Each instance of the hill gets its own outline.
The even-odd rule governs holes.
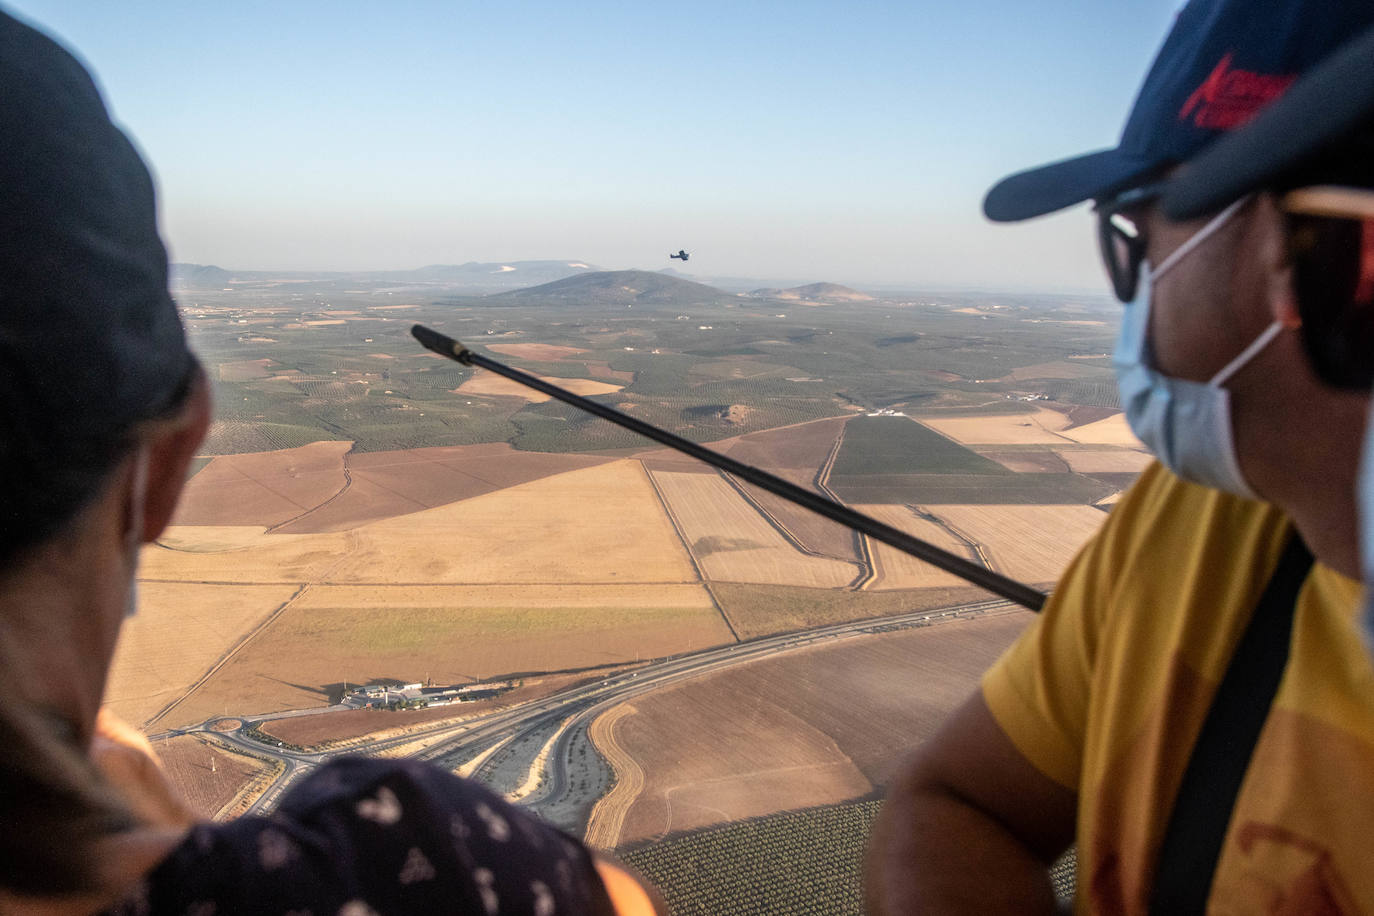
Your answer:
[[[169,266],[169,286],[174,289],[222,289],[230,285],[234,276],[230,272],[216,266],[180,263],[174,263]]]
[[[494,295],[492,299],[518,299],[529,302],[554,304],[567,303],[674,305],[680,306],[736,300],[734,296],[713,287],[657,272],[628,270],[585,273],[538,286]]]
[[[502,262],[468,262],[458,265],[430,265],[416,269],[384,271],[228,271],[215,266],[186,263],[171,264],[170,285],[175,289],[198,290],[219,290],[231,285],[261,288],[278,287],[284,284],[346,284],[352,287],[375,288],[392,288],[398,285],[409,285],[421,290],[434,288],[472,294],[484,294],[529,287],[573,276],[600,271],[599,267],[575,260],[527,260]]]
[[[839,284],[823,282],[785,289],[768,288],[755,290],[750,294],[755,297],[799,301],[845,302],[870,301],[874,298],[869,295]]]

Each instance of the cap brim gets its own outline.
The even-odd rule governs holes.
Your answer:
[[[1338,140],[1362,122],[1374,116],[1374,28],[1361,34],[1293,84],[1280,99],[1260,112],[1250,124],[1218,140],[1186,165],[1166,189],[1160,204],[1167,216],[1176,220],[1191,219],[1215,211],[1270,182],[1328,144]]]
[[[997,183],[987,194],[983,203],[984,214],[991,220],[1002,222],[1018,221],[1051,213],[1126,186],[1134,179],[1153,170],[1157,163],[1135,160],[1114,148],[1088,154],[1014,174]]]

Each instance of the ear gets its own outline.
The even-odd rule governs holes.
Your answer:
[[[209,388],[202,369],[198,371],[182,410],[175,418],[157,423],[145,442],[148,449],[147,485],[144,499],[141,540],[145,544],[157,539],[170,522],[186,480],[188,468],[209,427],[211,412]]]
[[[1302,324],[1293,285],[1292,265],[1288,249],[1287,222],[1272,193],[1257,194],[1252,225],[1258,236],[1255,246],[1263,273],[1265,302],[1271,319],[1289,330],[1299,328]]]

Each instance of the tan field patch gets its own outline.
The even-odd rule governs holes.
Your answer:
[[[918,422],[962,444],[969,445],[1061,444],[1067,441],[1083,441],[1071,438],[1062,432],[1068,427],[1069,421],[1064,415],[1055,411],[1041,408],[1031,413],[968,417],[940,418],[925,418]]]
[[[141,582],[139,588],[139,612],[124,623],[106,689],[105,703],[121,718],[139,727],[185,691],[247,633],[290,599],[298,585],[246,585],[224,586],[184,583]]]
[[[668,606],[653,603],[660,594],[652,587],[608,587],[614,594],[607,605],[558,605],[556,595],[511,589],[501,602],[490,589],[484,595],[489,604],[464,605],[466,587],[416,587],[387,590],[317,587],[302,596],[167,718],[166,725],[199,721],[224,709],[261,713],[326,704],[345,682],[355,685],[388,678],[408,682],[432,679],[437,684],[464,683],[531,671],[560,671],[625,663],[723,644],[734,639],[700,585],[694,594],[673,588],[664,593]],[[591,593],[572,594],[572,599],[586,602]]]
[[[936,567],[870,538],[870,549],[875,567],[875,580],[866,587],[876,589],[897,589],[958,586],[964,584],[959,578]],[[853,506],[857,510],[863,512],[893,527],[976,562],[976,556],[968,546],[939,524],[917,516],[911,509],[903,505],[870,504]]]
[[[304,322],[304,325],[308,327],[337,325],[342,325],[347,323],[346,319],[318,319]]]
[[[1120,446],[1126,448],[1145,449],[1144,445],[1133,434],[1123,413],[1094,422],[1065,430],[1062,435],[1076,442],[1084,444]]]
[[[1018,473],[1067,473],[1071,469],[1054,451],[1047,449],[1025,450],[1003,450],[982,448],[978,450],[978,454],[997,462],[1008,469]]]
[[[654,839],[676,832],[783,810],[834,803],[862,796],[887,782],[897,761],[935,731],[946,715],[975,689],[980,674],[1034,616],[1027,612],[1013,612],[866,637],[780,655],[635,698],[634,713],[611,723],[618,759],[629,759],[642,775],[643,785],[633,799],[620,799],[619,811],[596,812],[621,818],[614,830],[599,829],[596,815],[587,832],[609,847]]]
[[[526,387],[517,382],[478,368],[473,377],[455,389],[456,393],[477,396],[492,396],[519,397],[534,404],[552,400],[550,396]],[[589,379],[540,378],[544,381],[562,387],[576,394],[586,396],[609,393],[622,390],[624,386],[610,384]]]
[[[854,565],[833,559],[809,556],[797,550],[719,475],[656,471],[653,478],[674,516],[684,538],[706,577],[726,581],[802,585],[817,587],[841,587],[853,581],[858,572]]]
[[[624,460],[553,476],[394,519],[381,520],[349,531],[319,534],[268,534],[246,548],[218,553],[188,552],[152,546],[142,556],[144,577],[190,581],[413,584],[647,582],[688,582],[697,579],[689,559],[638,462]],[[173,530],[173,538],[194,537]]]
[[[1047,583],[1056,581],[1078,550],[1098,529],[1106,518],[1106,514],[1089,506],[1077,505],[942,505],[924,507],[962,537],[981,545],[995,569],[1013,578],[1030,583]]]
[[[392,355],[383,353],[371,353],[366,355],[370,358],[390,360],[396,358]]]
[[[273,360],[266,358],[252,360],[221,363],[218,370],[220,381],[242,381],[265,378],[269,376],[268,367],[274,364]]]
[[[188,482],[172,524],[179,525],[243,526],[248,525],[271,527],[299,516],[329,499],[345,487],[344,456],[352,446],[351,442],[323,441],[292,449],[216,457]]]
[[[493,344],[486,348],[495,352],[520,358],[543,361],[556,361],[580,354],[588,352],[586,349],[568,346],[534,343],[525,343],[521,344]]]
[[[1148,453],[1116,449],[1104,450],[1077,450],[1065,449],[1057,452],[1075,473],[1134,473],[1143,470],[1153,459]]]
[[[1094,367],[1060,361],[1052,361],[1018,368],[1005,375],[1004,379],[1012,381],[1022,381],[1034,379],[1078,379],[1102,373]]]

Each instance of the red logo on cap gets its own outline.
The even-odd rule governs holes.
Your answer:
[[[1228,52],[1208,76],[1187,99],[1179,113],[1179,120],[1186,120],[1191,116],[1195,127],[1216,130],[1229,130],[1239,127],[1252,117],[1265,105],[1280,96],[1295,79],[1295,75],[1272,75],[1230,68],[1233,54]]]

